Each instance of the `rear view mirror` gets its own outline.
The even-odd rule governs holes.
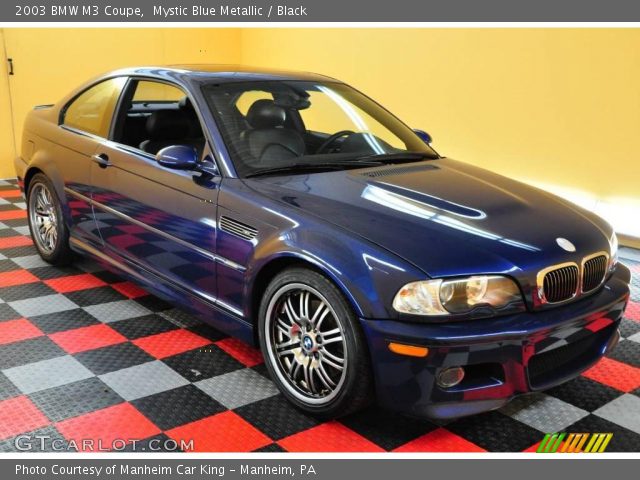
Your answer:
[[[413,129],[414,133],[425,143],[429,145],[432,143],[432,137],[425,131],[418,129]]]
[[[172,169],[181,170],[194,170],[198,163],[198,157],[196,149],[194,147],[186,145],[173,145],[161,149],[156,155],[156,160],[161,166]]]

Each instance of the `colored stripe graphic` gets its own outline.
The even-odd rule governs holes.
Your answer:
[[[537,449],[536,453],[603,453],[606,449],[613,436],[613,433],[572,433],[568,434],[563,432],[563,433],[546,434]]]
[[[559,434],[555,433],[553,434],[546,434],[539,446],[536,453],[555,453],[566,435],[566,433]]]

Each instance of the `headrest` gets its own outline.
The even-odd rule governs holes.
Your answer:
[[[149,136],[152,140],[171,139],[179,139],[188,136],[190,126],[188,118],[183,111],[177,110],[161,110],[153,113],[146,121],[146,129]]]
[[[178,103],[179,109],[184,110],[194,110],[194,108],[189,97],[185,95],[180,99]]]
[[[275,128],[283,125],[286,117],[286,113],[284,109],[274,104],[273,100],[267,99],[259,99],[252,104],[246,115],[246,119],[250,126],[255,129]]]

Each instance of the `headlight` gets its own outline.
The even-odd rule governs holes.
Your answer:
[[[433,316],[454,315],[468,313],[481,308],[497,310],[512,307],[516,310],[524,310],[524,303],[519,288],[513,280],[502,276],[473,276],[467,278],[447,280],[440,279],[412,282],[401,288],[394,298],[393,307],[397,312],[409,314]]]
[[[614,232],[610,240],[611,253],[610,258],[610,262],[609,269],[612,270],[616,265],[618,261],[618,251],[619,245],[617,236],[615,232]]]

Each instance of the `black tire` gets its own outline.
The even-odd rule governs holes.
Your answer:
[[[272,280],[264,292],[259,311],[259,339],[267,368],[277,387],[292,404],[305,412],[325,419],[340,417],[364,408],[374,400],[373,380],[366,341],[352,309],[345,297],[333,283],[321,274],[303,267],[296,267],[282,271]],[[308,292],[306,310],[300,297]],[[296,312],[289,310],[297,301]],[[287,352],[278,356],[277,351]],[[287,298],[292,302],[287,307]]]
[[[44,174],[38,173],[30,180],[27,196],[27,206],[29,226],[32,238],[41,258],[52,265],[61,266],[69,264],[73,259],[73,254],[69,245],[69,231],[65,223],[60,200],[52,183]],[[48,212],[50,223],[55,235],[55,242],[51,242],[52,235],[45,238],[38,228],[36,224],[46,216],[40,214],[44,209],[38,208],[38,196],[44,192],[50,201],[44,211]]]

